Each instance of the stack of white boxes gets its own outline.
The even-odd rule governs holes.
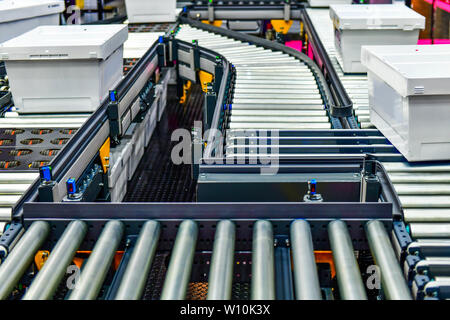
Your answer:
[[[439,45],[419,46],[376,46],[362,47],[362,61],[368,70],[369,82],[370,120],[393,144],[405,157],[409,161],[450,160],[450,45]]]
[[[330,16],[333,21],[335,36],[335,45],[338,56],[338,61],[345,73],[363,73],[367,71],[361,63],[361,46],[366,45],[413,45],[417,44],[420,29],[425,29],[425,18],[413,10],[402,4],[380,4],[378,5],[334,5],[330,6]]]

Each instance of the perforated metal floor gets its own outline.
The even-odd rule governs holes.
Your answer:
[[[171,133],[178,128],[184,128],[190,131],[195,121],[201,121],[202,115],[203,95],[200,86],[193,86],[188,101],[184,104],[179,104],[176,94],[176,88],[170,85],[168,95],[168,104],[160,122],[156,127],[149,145],[132,179],[128,185],[128,191],[123,202],[189,202],[194,201],[195,194],[196,182],[191,180],[191,170],[190,165],[174,165],[171,159],[171,154],[172,148],[179,142],[171,142]]]

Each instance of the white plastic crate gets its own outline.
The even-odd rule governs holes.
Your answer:
[[[345,73],[363,73],[367,71],[361,63],[361,46],[366,45],[413,45],[417,44],[420,29],[425,29],[425,18],[413,10],[402,4],[373,4],[371,5],[334,5],[330,6],[330,17],[333,21],[335,36],[335,45],[338,56],[338,61]]]
[[[124,58],[141,58],[148,50],[158,39],[160,36],[164,36],[165,32],[144,32],[142,33],[129,33],[128,39],[124,44]]]
[[[122,78],[123,70],[123,44],[128,37],[127,27],[123,25],[70,25],[66,26],[44,26],[36,28],[16,38],[10,40],[0,45],[0,59],[5,61],[15,105],[19,113],[39,113],[92,112],[96,110],[108,93]]]
[[[65,10],[64,1],[60,0],[0,0],[0,43],[16,37],[21,34],[33,29],[38,26],[45,25],[59,25],[60,20],[58,15]]]
[[[405,157],[409,161],[450,160],[450,45],[428,46],[422,45],[420,46],[367,46],[362,47],[362,63],[368,68],[370,115],[370,120],[393,144]]]
[[[171,22],[175,22],[179,11],[176,7],[176,0],[163,0],[165,1],[157,0],[125,0],[126,9],[129,23],[148,23]]]
[[[308,3],[310,7],[329,7],[330,5],[339,4],[351,4],[352,2],[352,0],[308,0]]]

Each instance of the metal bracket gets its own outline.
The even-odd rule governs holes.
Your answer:
[[[208,21],[211,23],[213,23],[215,19],[214,16],[214,6],[209,1],[208,6]]]
[[[287,1],[284,5],[284,19],[285,21],[289,21],[291,18],[291,6],[289,1]]]

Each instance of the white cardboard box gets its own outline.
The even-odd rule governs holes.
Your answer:
[[[352,2],[352,0],[308,0],[308,3],[310,7],[329,7],[330,5],[337,4],[351,4]]]
[[[175,22],[179,11],[176,7],[176,0],[125,0],[126,9],[129,23],[138,23]]]
[[[65,10],[64,1],[60,0],[0,0],[0,43],[18,36],[21,34],[33,29],[38,26],[45,25],[59,25],[60,19],[59,14]]]
[[[450,160],[450,45],[422,45],[418,46],[367,46],[362,48],[362,63],[368,68],[369,88],[370,120],[393,144],[405,157],[409,161]]]
[[[413,10],[402,4],[375,4],[371,5],[334,5],[330,6],[330,17],[333,21],[335,36],[335,45],[338,56],[338,61],[345,73],[363,73],[367,71],[361,63],[361,46],[366,45],[413,45],[417,44],[420,29],[425,29],[425,18]]]
[[[44,26],[36,28],[16,38],[10,40],[0,45],[0,59],[5,61],[14,102],[19,113],[39,113],[92,112],[96,110],[108,93],[122,79],[123,69],[123,44],[128,37],[127,26],[123,25],[70,25],[66,26]]]

